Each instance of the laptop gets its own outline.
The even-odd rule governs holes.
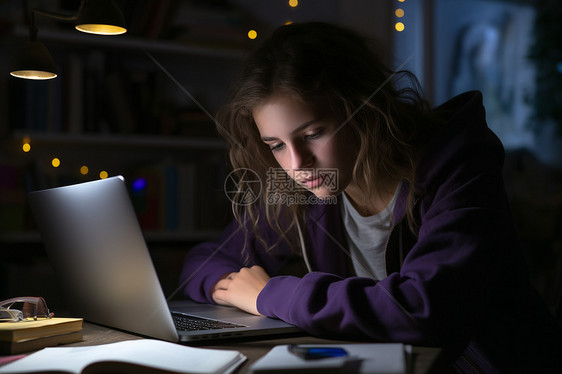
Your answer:
[[[202,304],[187,300],[168,303],[164,295],[139,224],[123,176],[117,176],[99,180],[33,192],[29,193],[29,203],[51,264],[71,303],[69,307],[71,312],[87,321],[150,337],[176,342],[190,342],[230,338],[259,337],[263,338],[300,332],[298,328],[280,320],[249,314],[236,308],[211,304]]]

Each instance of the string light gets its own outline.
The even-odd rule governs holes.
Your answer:
[[[89,171],[89,170],[88,166],[84,165],[80,167],[80,173],[83,175],[87,175]]]
[[[254,30],[250,30],[248,33],[248,38],[253,40],[257,38],[257,32]]]
[[[289,0],[289,5],[294,8],[295,7],[299,6],[298,5],[298,0]]]
[[[101,171],[99,175],[100,179],[104,179],[108,178],[108,173],[105,171]]]
[[[394,27],[396,31],[401,32],[405,29],[405,25],[403,22],[399,21],[400,22],[396,22]],[[394,13],[396,17],[400,19],[400,18],[404,17],[405,13],[403,9],[401,8],[397,8]],[[398,2],[402,3],[406,0],[398,0]]]
[[[56,168],[60,166],[61,162],[60,159],[55,157],[55,158],[52,159],[51,164],[52,166]]]
[[[31,149],[30,138],[27,136],[22,139],[22,148],[23,152],[29,152]]]

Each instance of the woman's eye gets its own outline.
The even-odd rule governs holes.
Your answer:
[[[310,134],[305,135],[305,139],[314,139],[319,137],[323,132],[323,130],[319,130],[315,132]]]
[[[274,144],[270,145],[271,152],[272,151],[274,152],[280,150],[284,145],[284,143],[277,143],[279,144]]]

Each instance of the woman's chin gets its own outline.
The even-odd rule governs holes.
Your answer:
[[[323,200],[330,200],[335,198],[339,192],[340,191],[333,191],[329,189],[320,187],[320,188],[309,189],[309,191],[313,193],[318,199]]]

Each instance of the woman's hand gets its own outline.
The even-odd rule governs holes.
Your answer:
[[[233,306],[252,314],[261,315],[257,310],[257,298],[259,294],[269,280],[269,276],[262,267],[256,265],[249,268],[241,268],[239,272],[234,272],[224,275],[215,285],[212,292],[212,298],[217,304]]]

